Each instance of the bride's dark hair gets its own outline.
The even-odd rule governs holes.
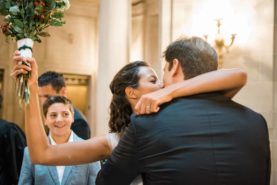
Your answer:
[[[121,134],[123,133],[125,129],[130,123],[130,117],[132,113],[132,109],[131,106],[126,97],[125,90],[128,87],[137,88],[139,85],[139,78],[140,80],[139,72],[139,68],[142,67],[146,67],[149,65],[145,62],[141,61],[135,61],[124,66],[115,76],[110,84],[110,89],[113,95],[112,100],[110,104],[110,117],[109,124],[110,132],[113,132]]]

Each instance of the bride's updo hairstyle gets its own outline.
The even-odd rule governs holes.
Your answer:
[[[130,63],[123,67],[115,76],[110,84],[110,89],[112,93],[113,94],[112,99],[110,106],[110,117],[109,124],[110,132],[122,134],[127,126],[130,124],[130,117],[132,113],[132,109],[131,106],[126,97],[125,90],[128,87],[137,88],[139,85],[139,78],[140,80],[139,72],[139,68],[142,67],[148,67],[148,63],[141,61],[136,61],[131,63]]]

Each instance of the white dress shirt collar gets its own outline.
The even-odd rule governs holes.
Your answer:
[[[61,184],[64,172],[65,166],[56,166],[57,171],[59,179],[60,184]],[[53,138],[52,139],[51,133],[49,133],[50,143],[53,145],[57,145]],[[71,130],[70,136],[67,142],[73,142],[73,133]]]

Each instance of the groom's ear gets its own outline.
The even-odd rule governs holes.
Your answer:
[[[180,68],[180,63],[178,59],[173,59],[172,63],[172,67],[170,71],[170,72],[173,77],[177,75],[178,75],[178,71]]]
[[[184,80],[185,78],[185,74],[183,72],[181,64],[179,60],[178,59],[174,59],[172,62],[172,67],[170,71],[171,75],[173,79],[173,81],[177,82],[181,80]]]
[[[137,99],[138,97],[136,93],[136,90],[133,88],[129,86],[125,88],[125,93],[127,97],[127,98],[132,99]]]

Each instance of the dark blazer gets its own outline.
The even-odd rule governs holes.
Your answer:
[[[130,184],[133,178],[141,173],[145,185],[205,185],[269,185],[270,179],[270,155],[268,131],[266,122],[261,115],[216,93],[210,93],[177,99],[167,105],[163,106],[159,113],[147,116],[136,116],[132,117],[132,123],[125,132],[123,137],[113,152],[111,156],[98,175],[96,185],[103,185],[113,184],[120,185]]]
[[[18,183],[19,176],[23,157],[24,149],[26,145],[26,141],[24,132],[23,132],[19,126],[14,123],[9,122],[5,120],[0,119],[0,174],[0,185],[17,185]]]
[[[85,139],[89,139],[91,136],[90,128],[87,121],[85,117],[80,111],[75,108],[74,109],[74,121],[72,125],[71,124],[71,128],[74,132],[76,134],[81,138],[87,140]]]

